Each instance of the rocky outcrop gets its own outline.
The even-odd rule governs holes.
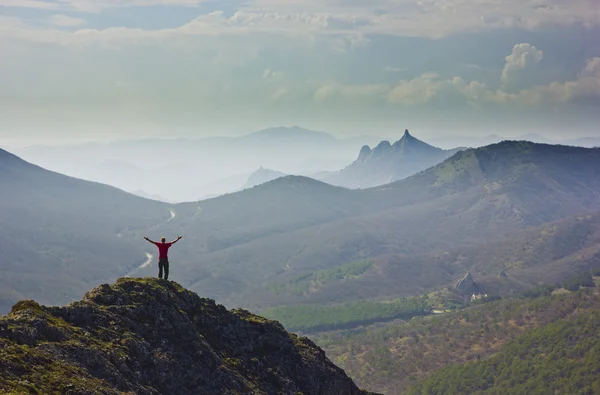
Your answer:
[[[203,299],[173,282],[148,278],[140,279],[124,278],[111,285],[103,285],[88,292],[82,300],[63,307],[43,307],[32,301],[17,302],[7,317],[0,318],[0,393],[118,394],[298,394],[351,395],[368,394],[358,388],[346,374],[327,359],[323,351],[308,339],[286,332],[278,322],[268,320],[243,310],[228,310],[209,299]]]

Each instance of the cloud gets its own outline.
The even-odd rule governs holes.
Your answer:
[[[557,82],[552,83],[547,86],[537,87],[523,93],[529,93],[528,98],[532,103],[547,103],[552,104],[571,103],[589,103],[595,106],[600,106],[600,57],[596,57],[591,59],[587,62],[586,66],[577,79],[561,83]]]
[[[283,76],[283,72],[279,71],[274,71],[268,68],[264,70],[261,76],[265,79],[272,79],[276,80],[282,77]]]
[[[55,2],[44,1],[38,0],[0,0],[0,7],[26,8],[43,9],[55,9],[59,8],[60,4]]]
[[[535,30],[555,26],[600,26],[600,9],[595,0],[573,0],[567,3],[556,0],[547,0],[543,5],[539,1],[507,0],[458,0],[450,2],[431,0],[310,0],[240,0],[232,15],[223,13],[199,15],[196,22],[171,29],[140,30],[122,26],[118,32],[120,40],[137,39],[143,35],[148,37],[197,34],[246,34],[250,32],[295,35],[346,35],[359,42],[369,35],[386,35],[412,37],[440,38],[455,34],[500,29],[520,29]],[[110,8],[158,6],[181,7],[194,7],[213,0],[55,0],[51,1],[31,0],[0,0],[0,7],[22,7],[98,13]],[[110,40],[116,31],[98,30],[93,40],[100,38]],[[205,22],[210,18],[213,24],[201,27],[199,22]],[[90,35],[81,35],[80,39],[91,38]],[[61,38],[62,43],[73,40]],[[37,36],[27,35],[31,39],[35,40]]]
[[[426,73],[412,79],[400,80],[392,84],[376,84],[354,85],[327,84],[317,88],[314,95],[314,100],[320,102],[337,99],[377,101],[384,96],[388,103],[414,108],[421,107],[453,109],[466,108],[478,109],[487,108],[510,107],[514,109],[539,108],[551,106],[588,103],[600,107],[600,56],[588,60],[585,67],[574,80],[527,87],[521,87],[517,90],[509,89],[505,86],[495,89],[479,81],[466,81],[460,77],[445,79],[434,73]],[[511,83],[521,78],[524,72],[536,66],[542,58],[542,52],[529,44],[517,44],[506,60],[506,65],[499,79],[506,83]]]
[[[441,79],[437,76],[429,74],[413,79],[400,81],[389,90],[387,97],[390,102],[410,106],[415,106],[428,104],[438,107],[451,107],[478,106],[478,103],[484,100],[492,100],[493,96],[486,85],[477,81],[466,82],[461,77],[455,77],[446,80]]]
[[[349,100],[361,100],[377,98],[384,98],[388,88],[384,86],[376,84],[358,85],[351,85],[335,84],[334,83],[321,86],[314,92],[314,100],[317,102],[321,102],[333,99],[340,100],[338,99]]]
[[[195,7],[202,3],[210,0],[44,0],[0,0],[0,7],[21,8],[48,9],[59,9],[69,11],[74,11],[90,13],[98,13],[105,9],[112,8],[140,7],[153,6],[174,6]]]
[[[385,72],[393,73],[397,73],[407,71],[407,68],[394,67],[390,66],[383,67]]]
[[[49,18],[49,22],[53,25],[63,27],[74,27],[82,25],[86,23],[84,19],[70,17],[62,14],[53,15]]]
[[[505,57],[506,63],[502,72],[501,79],[505,91],[515,92],[520,90],[529,83],[534,80],[539,69],[538,65],[543,58],[543,52],[532,45],[528,43],[522,43],[514,46],[511,54]]]
[[[292,0],[251,0],[245,2],[242,9],[246,11],[276,12],[280,14],[302,14],[306,13],[335,15],[347,18],[360,18],[363,22],[359,25],[353,25],[354,30],[366,34],[381,34],[438,38],[461,32],[469,32],[496,29],[519,29],[535,30],[550,26],[582,25],[588,27],[600,25],[600,7],[597,7],[597,0],[575,0],[567,2],[559,0],[547,0],[543,3],[536,0],[523,1],[519,0],[458,0],[454,1],[424,0],[306,0],[302,1]]]

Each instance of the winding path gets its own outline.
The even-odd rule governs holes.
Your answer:
[[[176,217],[176,212],[171,209],[170,212],[170,218],[163,222],[158,224],[148,230],[150,231],[154,230],[164,225],[165,225],[171,221]]]
[[[130,277],[134,274],[139,270],[147,267],[151,265],[153,257],[153,255],[149,253],[145,253],[147,259],[139,266],[133,269],[124,276],[126,277]],[[168,223],[173,220],[176,216],[176,212],[170,208],[170,218],[163,222],[156,225],[147,231],[152,231]],[[118,233],[116,237],[122,237],[122,233]]]
[[[146,261],[139,266],[130,271],[126,276],[127,277],[131,277],[134,273],[140,269],[150,266],[151,262],[152,264],[153,255],[149,253],[146,253]]]

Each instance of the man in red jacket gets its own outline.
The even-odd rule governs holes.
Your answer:
[[[182,236],[180,236],[171,242],[166,243],[166,238],[162,237],[160,243],[152,241],[148,237],[144,237],[144,239],[153,244],[157,246],[159,251],[159,260],[158,258],[159,273],[158,277],[162,280],[163,274],[163,268],[164,270],[164,276],[165,280],[168,280],[169,270],[168,250],[171,246],[182,238]]]

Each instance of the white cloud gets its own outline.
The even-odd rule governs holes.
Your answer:
[[[40,0],[0,0],[0,6],[15,8],[59,9],[82,12],[93,13],[98,13],[107,8],[142,7],[147,6],[176,6],[195,7],[202,3],[210,0],[48,0],[44,1]]]
[[[600,8],[597,4],[597,0],[575,0],[567,2],[560,0],[487,0],[456,0],[450,1],[428,0],[306,0],[302,1],[292,0],[252,0],[245,3],[245,10],[259,10],[263,12],[276,12],[282,14],[300,14],[309,13],[335,15],[342,15],[346,18],[362,18],[362,25],[353,30],[363,33],[376,33],[407,36],[421,36],[437,38],[460,32],[468,32],[480,30],[515,28],[536,29],[547,26],[583,25],[588,27],[600,25]]]
[[[386,66],[384,69],[384,71],[391,73],[397,73],[407,71],[407,68],[403,68],[390,66]]]
[[[525,86],[527,86],[527,82],[534,79],[537,71],[539,70],[538,66],[543,57],[543,52],[532,45],[528,43],[522,43],[514,46],[511,54],[505,57],[506,63],[502,72],[501,79],[505,90],[513,92],[521,90]]]
[[[321,86],[314,92],[314,101],[321,102],[332,99],[355,100],[370,100],[374,98],[384,98],[388,87],[376,84],[358,85],[354,85],[332,84],[334,83]]]
[[[200,15],[195,23],[187,24],[175,29],[137,30],[125,27],[119,30],[120,38],[126,40],[131,37],[177,34],[223,34],[257,32],[276,34],[310,35],[323,34],[345,34],[359,42],[364,35],[377,34],[438,38],[457,33],[497,29],[538,29],[548,26],[600,26],[600,8],[595,0],[574,0],[567,2],[556,0],[507,0],[455,0],[451,2],[431,0],[355,0],[246,0],[239,3],[239,8],[229,19],[223,14]],[[96,12],[109,8],[154,6],[180,6],[193,7],[210,0],[56,0],[52,1],[30,0],[0,0],[0,6],[58,9],[67,11]],[[98,36],[109,39],[114,32],[98,31]],[[198,23],[205,23],[209,17],[212,23],[208,26]]]
[[[459,77],[443,79],[435,73],[427,73],[413,79],[399,81],[390,85],[352,85],[326,84],[316,89],[314,99],[320,102],[342,98],[354,100],[377,100],[383,96],[391,103],[411,107],[421,107],[425,106],[449,108],[473,108],[492,107],[500,105],[518,108],[551,106],[586,101],[600,105],[600,57],[589,59],[584,69],[576,79],[570,81],[558,82],[526,88],[522,88],[515,92],[511,92],[504,89],[494,89],[479,81],[467,81]],[[520,45],[507,60],[507,64],[520,66],[519,70],[537,62],[541,59],[541,52],[530,46]],[[523,53],[531,54],[523,57]]]
[[[0,7],[28,8],[41,9],[55,9],[59,8],[59,4],[55,2],[44,1],[40,0],[0,0]]]
[[[79,18],[75,18],[71,17],[61,14],[56,14],[58,15],[53,15],[49,18],[49,22],[53,25],[63,27],[74,27],[79,26],[85,24],[85,20]]]
[[[283,72],[279,71],[274,71],[268,68],[264,70],[262,74],[262,78],[267,79],[271,79],[276,80],[282,77],[283,76]]]

